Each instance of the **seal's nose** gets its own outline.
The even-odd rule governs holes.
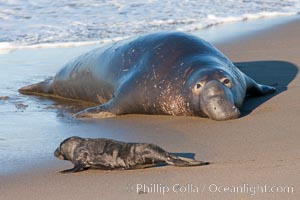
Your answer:
[[[221,120],[237,119],[240,115],[240,110],[236,107],[234,102],[233,97],[231,90],[218,81],[214,80],[206,83],[201,93],[200,102],[200,106],[203,111],[209,118],[220,121]]]
[[[54,153],[54,156],[62,160],[67,160],[64,154],[62,154],[60,150],[58,149],[60,148],[57,148]]]
[[[57,148],[54,153],[55,158],[56,157],[59,157],[61,154],[59,150],[59,148]]]

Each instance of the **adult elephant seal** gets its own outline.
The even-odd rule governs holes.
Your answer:
[[[198,161],[191,159],[180,157],[178,157],[167,152],[157,145],[144,143],[127,143],[109,139],[87,139],[74,136],[64,140],[56,150],[54,154],[57,157],[63,160],[69,160],[74,164],[74,168],[62,171],[62,173],[77,172],[90,168],[103,169],[129,169],[142,168],[151,165],[162,163],[183,167],[205,165],[209,164],[208,162]]]
[[[246,95],[263,95],[275,92],[275,88],[259,84],[236,68],[230,60],[212,45],[205,41],[192,35],[177,32],[173,33],[156,33],[114,43],[105,47],[93,50],[69,62],[51,79],[19,89],[20,93],[49,94],[61,97],[86,101],[97,103],[99,106],[86,109],[76,115],[78,117],[111,117],[117,115],[133,113],[181,115],[208,117],[215,120],[225,120],[238,118],[240,114],[239,109]]]

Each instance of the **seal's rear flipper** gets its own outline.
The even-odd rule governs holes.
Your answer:
[[[53,94],[53,78],[49,78],[44,81],[34,84],[23,87],[18,90],[20,93],[25,94]]]
[[[203,161],[199,161],[192,159],[181,157],[174,156],[171,156],[167,159],[166,163],[172,165],[180,167],[184,167],[195,166],[207,165],[211,163]]]

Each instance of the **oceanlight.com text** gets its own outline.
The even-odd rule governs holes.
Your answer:
[[[210,193],[214,194],[219,193],[219,194],[226,193],[239,194],[256,195],[260,193],[285,193],[292,194],[296,191],[293,185],[277,185],[255,184],[246,184],[246,183],[238,185],[225,185],[213,183],[207,184],[190,184],[192,183],[184,184],[180,184],[178,183],[170,185],[155,183],[147,184],[139,183],[131,187],[129,191],[134,192],[138,194],[143,194],[148,193],[164,195],[170,193]]]

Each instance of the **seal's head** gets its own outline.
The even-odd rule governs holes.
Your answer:
[[[54,153],[55,157],[57,157],[62,160],[67,160],[72,161],[73,159],[74,151],[77,146],[81,143],[83,139],[79,137],[74,136],[66,139],[65,139],[55,151]]]
[[[243,88],[244,86],[238,84],[236,79],[234,75],[222,69],[222,68],[215,67],[213,68],[203,68],[194,73],[193,78],[192,84],[190,84],[191,94],[192,92],[192,103],[194,107],[196,112],[199,112],[198,115],[205,116],[218,121],[223,120],[235,119],[240,116],[240,112],[238,108],[242,103],[244,97]]]

